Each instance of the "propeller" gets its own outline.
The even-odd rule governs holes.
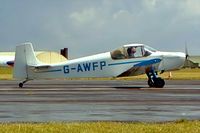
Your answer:
[[[188,60],[189,55],[188,51],[187,44],[185,44],[185,48],[186,60]]]
[[[185,51],[186,59],[185,57],[186,67],[187,67],[191,68],[191,63],[189,59],[190,56],[188,50],[187,43],[185,43]]]

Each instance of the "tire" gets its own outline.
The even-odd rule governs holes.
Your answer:
[[[165,83],[164,79],[163,79],[159,77],[160,78],[156,78],[154,81],[154,87],[159,88],[163,88],[165,84]]]
[[[23,87],[23,83],[19,83],[19,88],[22,88]]]

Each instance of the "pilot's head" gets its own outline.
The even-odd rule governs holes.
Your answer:
[[[136,48],[134,47],[129,47],[127,50],[128,55],[131,56],[136,52]]]
[[[135,53],[136,52],[136,48],[134,47],[131,48],[131,53]]]

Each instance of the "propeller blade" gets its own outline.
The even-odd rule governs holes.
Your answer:
[[[188,59],[189,55],[188,51],[187,44],[185,44],[185,49],[186,59]]]
[[[187,42],[185,45],[185,49],[186,59],[185,59],[187,63],[187,65],[190,69],[192,66],[192,64],[190,60],[189,59],[190,56],[188,51]]]

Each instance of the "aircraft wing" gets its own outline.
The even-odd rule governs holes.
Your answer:
[[[142,61],[134,65],[132,66],[134,67],[132,67],[126,71],[117,76],[118,77],[130,76],[134,76],[146,73],[146,70],[150,69],[152,66],[153,65],[158,66],[158,65],[161,61],[161,59],[150,59],[152,60],[148,60]]]

